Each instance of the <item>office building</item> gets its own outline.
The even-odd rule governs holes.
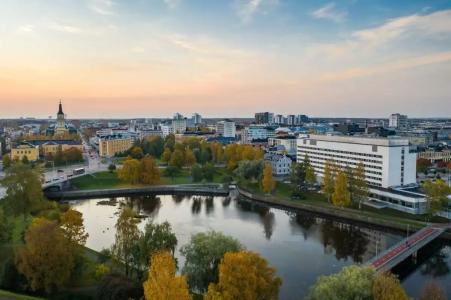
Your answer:
[[[292,126],[297,125],[296,122],[296,116],[294,115],[287,115],[287,124],[288,126]]]
[[[112,157],[119,153],[124,152],[128,150],[132,147],[133,143],[133,139],[129,136],[115,135],[111,135],[109,136],[105,136],[99,139],[99,155],[102,157]]]
[[[230,120],[224,120],[216,123],[216,133],[220,136],[230,138],[235,138],[236,133],[236,129],[235,122],[234,122]]]
[[[195,112],[192,116],[192,123],[195,125],[201,124],[202,122],[202,116],[200,114],[196,113]]]
[[[11,148],[11,151],[10,156],[12,160],[17,160],[21,161],[24,157],[27,157],[28,161],[37,161],[39,158],[39,147],[29,143],[23,143],[15,147]]]
[[[391,114],[389,118],[389,127],[392,128],[403,130],[407,129],[408,127],[408,119],[406,115],[402,115],[398,113],[394,113],[396,114]]]
[[[416,185],[416,153],[410,151],[408,140],[404,139],[372,138],[341,136],[311,135],[304,135],[297,140],[297,160],[302,161],[307,154],[318,177],[323,178],[325,165],[328,160],[332,161],[338,166],[343,169],[348,166],[354,168],[360,163],[364,163],[366,180],[370,188],[370,199],[382,207],[389,207],[411,213],[420,214],[426,210],[426,201],[424,195],[411,191]]]
[[[258,124],[274,124],[274,114],[269,112],[263,112],[259,113],[256,113],[255,116],[255,123]]]
[[[173,119],[172,122],[172,130],[174,134],[182,134],[186,132],[187,126],[187,119],[185,118],[181,119]]]
[[[268,146],[273,147],[278,146],[282,146],[285,151],[288,155],[292,155],[294,156],[296,155],[297,143],[297,138],[294,136],[285,136],[283,137],[274,137],[268,138]]]

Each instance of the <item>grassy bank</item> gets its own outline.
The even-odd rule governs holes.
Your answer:
[[[45,298],[41,298],[24,295],[13,293],[8,291],[0,290],[0,299],[4,299],[19,300],[40,300]]]

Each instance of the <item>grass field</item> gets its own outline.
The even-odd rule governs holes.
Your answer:
[[[17,294],[13,293],[8,291],[0,290],[0,299],[4,299],[19,300],[36,300],[45,299],[43,298],[39,298],[25,295]]]

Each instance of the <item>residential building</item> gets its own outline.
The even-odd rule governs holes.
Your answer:
[[[119,153],[129,150],[133,144],[133,140],[131,137],[119,135],[111,135],[109,136],[105,136],[99,139],[99,155],[102,157],[112,157]]]
[[[272,167],[272,171],[274,176],[286,176],[290,174],[292,161],[290,158],[284,155],[271,153],[268,153],[264,155],[264,160],[269,163],[270,163]]]
[[[256,113],[255,116],[255,123],[258,124],[274,124],[274,114],[269,112],[263,112],[259,113]]]
[[[235,122],[234,122],[230,120],[224,120],[216,123],[216,133],[220,136],[230,138],[235,138],[236,133],[236,129]]]
[[[82,152],[83,150],[83,146],[80,140],[37,140],[33,141],[29,141],[29,143],[39,148],[39,154],[43,157],[54,156],[59,150],[64,151],[68,150],[72,148],[76,148]]]
[[[196,113],[195,112],[192,116],[192,123],[195,125],[201,124],[202,122],[202,116],[200,114]]]
[[[169,134],[173,134],[174,133],[172,124],[170,125],[165,124],[161,124],[160,127],[162,134],[163,137],[165,137],[169,135]]]
[[[297,160],[302,162],[307,154],[316,173],[321,179],[324,174],[324,169],[327,161],[332,161],[341,168],[350,167],[355,168],[360,163],[364,163],[366,180],[370,188],[370,200],[380,206],[385,206],[415,214],[424,213],[426,206],[425,196],[411,189],[416,187],[416,153],[410,150],[408,140],[396,138],[373,138],[321,135],[304,135],[297,140]]]
[[[288,126],[292,126],[296,125],[296,116],[294,115],[287,115],[287,124]]]
[[[26,156],[29,161],[37,161],[39,158],[39,150],[38,146],[35,146],[29,143],[23,143],[21,144],[16,146],[11,149],[10,157],[14,160],[21,160]]]
[[[186,131],[187,127],[187,119],[185,118],[181,119],[173,119],[172,122],[172,130],[174,134],[182,134]]]
[[[277,115],[275,115],[274,119],[274,123],[280,125],[282,125],[286,123],[285,120],[284,116],[279,114]]]
[[[255,141],[266,141],[270,137],[274,137],[275,135],[275,128],[269,126],[255,125],[251,125],[243,129],[242,134],[241,141],[243,144],[247,144],[252,143]]]
[[[394,113],[396,114],[391,114],[389,118],[389,126],[390,128],[394,128],[402,130],[404,130],[408,128],[408,119],[406,115],[402,115],[398,113]]]
[[[451,149],[445,149],[440,151],[428,149],[426,151],[420,152],[418,153],[418,157],[430,160],[432,162],[442,161],[446,162],[450,162],[451,160]]]
[[[276,137],[268,138],[268,146],[272,147],[277,146],[282,146],[288,155],[296,155],[297,143],[297,138],[294,136],[287,136],[283,137]]]

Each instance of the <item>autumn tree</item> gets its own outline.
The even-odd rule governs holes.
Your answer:
[[[263,191],[268,194],[272,192],[274,189],[276,185],[276,183],[273,177],[272,171],[272,167],[268,162],[265,166],[263,171],[262,186]]]
[[[18,271],[26,277],[31,289],[35,291],[42,290],[49,294],[63,287],[69,280],[74,267],[74,258],[70,243],[56,222],[41,218],[36,218],[30,226],[25,235],[25,245],[19,249],[16,255],[16,264]]]
[[[184,157],[184,164],[189,167],[194,166],[192,165],[196,164],[196,158],[192,150],[188,148],[188,149],[185,150]]]
[[[142,148],[137,146],[135,146],[130,149],[130,156],[135,159],[139,159],[138,160],[142,158],[144,154]]]
[[[0,181],[0,184],[6,189],[5,202],[6,207],[15,215],[22,215],[24,219],[32,212],[40,208],[45,201],[44,195],[42,189],[42,174],[38,168],[31,168],[31,166],[23,164],[19,162],[14,164],[6,170],[4,179]]]
[[[10,167],[12,163],[11,159],[9,155],[3,155],[2,160],[3,165],[3,169],[5,170]]]
[[[170,166],[180,169],[184,166],[185,163],[184,158],[184,154],[182,150],[178,149],[176,149],[172,154],[169,163]]]
[[[305,172],[305,179],[306,183],[312,185],[316,183],[316,175],[313,167],[310,162],[308,155],[305,155],[303,163],[304,164]]]
[[[168,252],[163,251],[153,254],[150,264],[150,268],[147,280],[143,283],[145,299],[151,300],[171,300],[175,299],[180,300],[192,300],[188,287],[185,276],[176,276],[176,265],[173,256]]]
[[[140,179],[141,183],[146,184],[154,185],[159,183],[160,181],[160,172],[158,166],[152,156],[146,155],[141,161],[141,169]]]
[[[8,242],[11,238],[12,228],[13,230],[12,225],[6,216],[2,207],[0,207],[0,245],[3,243]]]
[[[443,288],[437,283],[433,281],[429,282],[423,287],[419,300],[447,300],[447,297],[445,292]]]
[[[66,239],[76,247],[80,246],[84,246],[89,235],[85,230],[83,222],[83,217],[82,213],[81,213],[71,208],[61,215],[60,224]]]
[[[206,291],[209,283],[218,281],[218,266],[225,253],[230,252],[235,252],[243,250],[244,246],[237,240],[232,237],[226,236],[219,232],[211,231],[206,233],[199,233],[192,236],[190,242],[182,247],[180,251],[186,260],[181,274],[187,275],[189,284],[191,288],[202,292]]]
[[[166,162],[164,163],[168,164],[171,158],[172,154],[171,150],[169,148],[165,148],[163,153],[162,154],[161,158],[163,162]]]
[[[174,150],[175,144],[175,136],[174,134],[170,134],[165,137],[164,146],[164,148],[170,148],[168,149],[172,152]]]
[[[218,300],[216,299],[231,300],[235,299],[250,300],[256,299],[267,300],[278,299],[278,295],[282,280],[276,274],[276,270],[268,265],[268,262],[257,253],[248,251],[243,251],[232,253],[226,253],[219,266],[219,283],[210,283],[205,300]]]
[[[304,188],[306,180],[306,172],[304,163],[300,162],[302,163],[293,163],[291,166],[290,180],[291,184],[296,192],[301,192]]]
[[[402,287],[397,277],[389,272],[385,274],[380,274],[375,277],[373,284],[373,294],[374,300],[410,300],[406,293]]]
[[[352,200],[361,202],[362,201],[368,198],[369,192],[368,184],[366,180],[365,172],[365,168],[364,163],[360,162],[355,170],[353,170],[352,191]]]
[[[418,158],[416,162],[417,172],[420,173],[425,173],[432,164],[431,163],[428,159],[422,158]]]
[[[345,172],[342,171],[337,174],[333,195],[332,193],[332,201],[333,205],[341,207],[349,206],[351,202],[351,199],[350,194],[348,188],[347,178]]]
[[[334,169],[333,162],[327,159],[324,170],[324,174],[322,184],[322,192],[325,194],[329,201],[331,200],[331,197],[334,192],[334,187],[335,183],[333,171]]]
[[[426,193],[426,198],[429,208],[428,212],[432,216],[438,211],[444,208],[448,203],[448,196],[451,192],[451,189],[444,180],[439,179],[434,182],[429,180],[424,183],[423,187]]]
[[[140,179],[141,171],[141,164],[139,160],[135,159],[128,159],[126,160],[125,160],[122,167],[118,172],[118,178],[123,181],[127,182],[131,184],[135,184],[139,183]]]
[[[118,219],[115,226],[116,229],[115,242],[112,247],[111,251],[114,258],[124,264],[126,277],[130,274],[130,266],[133,261],[133,252],[135,243],[139,237],[139,230],[137,226],[138,222],[135,212],[130,208],[127,207],[122,210]]]

